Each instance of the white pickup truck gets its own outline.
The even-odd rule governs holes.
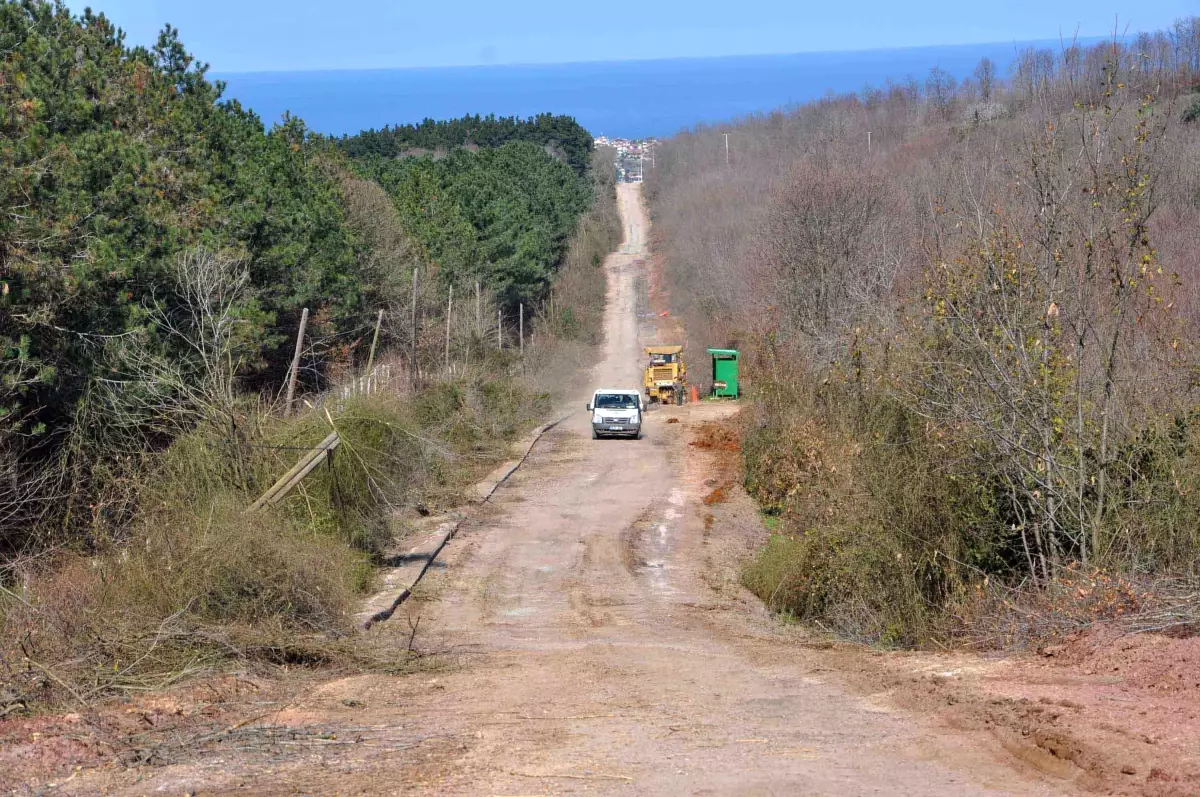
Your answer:
[[[610,389],[597,389],[587,407],[587,411],[592,414],[591,420],[594,439],[610,436],[627,436],[635,439],[640,438],[643,412],[645,408],[640,389]]]

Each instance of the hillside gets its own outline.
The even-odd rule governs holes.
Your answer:
[[[508,456],[510,445],[543,420],[598,336],[605,281],[598,265],[620,238],[610,157],[594,155],[590,136],[567,118],[529,123],[562,131],[565,150],[505,134],[442,158],[353,158],[291,116],[269,127],[250,110],[228,100],[169,26],[152,48],[132,47],[105,16],[37,0],[0,1],[0,372],[0,715],[95,700],[216,670],[235,662],[302,662],[363,668],[404,665],[404,654],[384,659],[345,639],[359,603],[408,527],[402,516],[449,510],[465,501],[472,483]],[[255,501],[304,455],[334,432],[339,446],[298,488],[259,508]],[[426,125],[454,136],[460,121]]]
[[[473,152],[459,148],[443,159],[424,156],[389,159],[374,156],[356,161],[358,171],[381,185],[394,200],[402,223],[430,262],[437,264],[441,280],[467,287],[482,279],[506,309],[513,310],[522,302],[530,305],[544,297],[579,217],[591,201],[589,186],[568,167],[532,143],[515,141]]]
[[[95,466],[162,447],[190,428],[199,388],[213,377],[195,343],[197,290],[211,291],[202,300],[220,303],[229,325],[216,333],[228,344],[235,389],[276,393],[286,378],[303,307],[313,319],[301,388],[323,389],[339,370],[365,360],[365,338],[378,310],[409,304],[414,267],[426,271],[427,301],[456,283],[462,296],[479,286],[508,313],[544,300],[593,191],[588,168],[592,139],[569,119],[432,121],[404,132],[418,145],[450,144],[474,131],[476,152],[460,150],[447,159],[353,160],[292,117],[268,128],[251,110],[221,99],[221,91],[169,27],[152,49],[126,47],[122,34],[102,15],[73,16],[60,4],[0,2],[0,179],[7,211],[0,220],[0,443],[7,487],[0,495],[0,548],[21,549],[34,529],[68,539],[93,539],[87,518],[120,525],[128,506],[98,507],[105,480]],[[216,264],[226,285],[183,284],[200,264]],[[408,332],[386,326],[382,346],[398,345]],[[382,197],[376,178],[390,191],[391,203]]]
[[[1194,372],[1200,274],[1200,131],[1195,112],[1200,76],[1199,20],[1190,17],[1170,30],[1092,46],[1023,52],[1008,77],[985,58],[966,82],[935,68],[927,77],[685,133],[661,144],[646,183],[664,261],[664,289],[695,339],[744,349],[751,403],[743,429],[746,485],[779,531],[744,575],[746,584],[776,609],[856,639],[886,644],[938,645],[959,640],[1002,646],[1033,645],[1094,622],[1164,611],[1192,629],[1200,609],[1185,600],[1200,561],[1195,482],[1200,475]]]
[[[966,83],[944,72],[683,133],[638,151],[638,182],[616,183],[615,152],[582,135],[563,145],[573,123],[465,118],[331,142],[290,117],[270,128],[222,95],[169,28],[154,49],[129,48],[105,18],[31,0],[0,0],[1,260],[0,569],[0,790],[13,793],[714,794],[1094,795],[1184,797],[1200,793],[1200,427],[1200,292],[1200,19],[1127,41],[1022,53],[1011,75],[984,59]],[[684,343],[689,400],[608,407],[608,388],[643,386],[650,346]],[[707,344],[739,349],[741,396],[689,399],[709,387]]]

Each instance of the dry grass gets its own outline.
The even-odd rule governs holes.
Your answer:
[[[957,623],[958,641],[982,649],[1038,649],[1057,644],[1074,634],[1101,624],[1125,633],[1160,633],[1180,637],[1197,635],[1200,631],[1200,582],[1192,578],[1134,577],[1096,568],[1087,569],[1074,565],[1065,569],[1048,585],[1007,585],[992,581],[976,583],[962,604],[951,609]]]
[[[454,505],[470,482],[507,453],[507,444],[547,411],[544,401],[513,380],[501,379],[468,384],[440,383],[407,398],[381,395],[351,399],[337,416],[318,409],[291,420],[270,416],[248,422],[235,450],[212,429],[199,429],[176,442],[144,472],[139,511],[122,542],[90,555],[67,552],[24,568],[0,599],[0,689],[29,706],[85,703],[114,694],[160,688],[237,660],[308,666],[378,667],[384,664],[376,655],[357,647],[350,618],[373,577],[372,561],[391,542],[393,510],[405,504]],[[319,468],[281,504],[250,515],[243,511],[304,449],[328,434],[331,421],[343,439],[331,464]]]
[[[748,427],[743,434],[748,490],[770,515],[779,518],[779,531],[744,572],[744,582],[772,608],[860,641],[889,645],[925,645],[946,638],[952,630],[946,607],[958,600],[982,567],[1001,567],[990,541],[984,497],[947,478],[940,466],[941,453],[922,438],[923,422],[894,403],[877,404],[864,417],[847,397],[776,383],[767,389],[746,419]]]

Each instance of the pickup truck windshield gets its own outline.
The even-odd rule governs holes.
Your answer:
[[[638,396],[630,394],[598,394],[595,398],[595,405],[596,409],[619,409],[626,410],[638,408]]]

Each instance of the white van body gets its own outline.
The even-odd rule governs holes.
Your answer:
[[[644,404],[640,389],[622,389],[606,388],[596,390],[587,406],[591,419],[594,438],[614,436],[640,437]]]

